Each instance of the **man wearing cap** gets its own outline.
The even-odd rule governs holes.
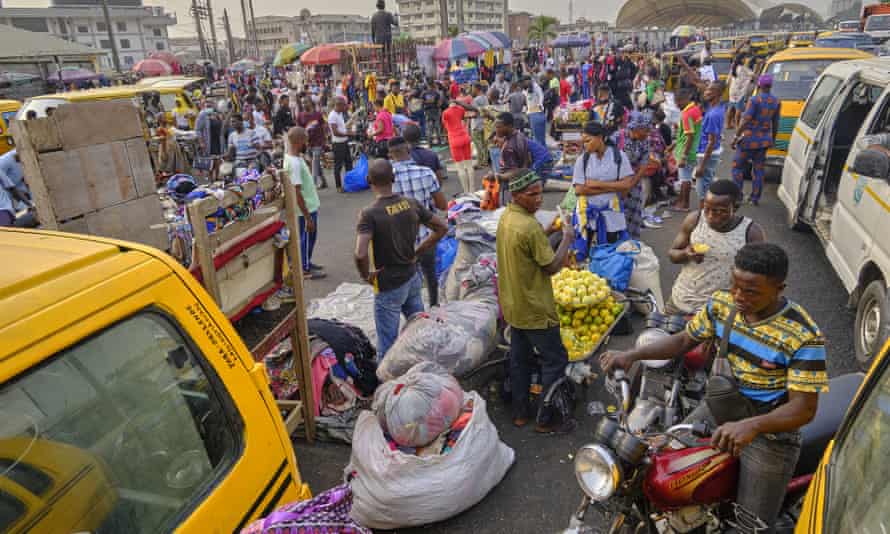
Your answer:
[[[773,77],[767,74],[759,77],[757,94],[751,98],[738,126],[737,133],[732,143],[732,148],[736,150],[732,173],[734,180],[743,193],[745,170],[750,162],[752,172],[752,190],[748,201],[757,206],[761,196],[765,171],[766,152],[774,143],[778,129],[780,102],[771,92]]]
[[[568,355],[560,337],[559,320],[553,295],[551,276],[559,272],[565,261],[574,238],[574,231],[571,224],[563,224],[561,241],[555,254],[543,229],[534,215],[543,202],[543,186],[539,177],[527,169],[521,169],[509,183],[512,201],[506,208],[500,220],[496,235],[499,297],[505,321],[511,326],[510,375],[513,409],[513,423],[518,427],[526,426],[533,414],[528,401],[531,375],[531,362],[535,349],[540,354],[542,375],[541,380],[544,392],[563,375],[568,361]],[[536,431],[543,433],[558,431],[570,431],[574,425],[574,420],[558,421],[554,413],[541,413]]]

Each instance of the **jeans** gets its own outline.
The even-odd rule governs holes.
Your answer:
[[[772,532],[782,506],[786,488],[792,477],[800,452],[800,432],[787,432],[774,434],[760,434],[747,446],[742,449],[740,460],[740,467],[736,503],[757,516],[770,527],[766,532]],[[694,422],[705,421],[715,427],[715,422],[706,403],[702,402],[683,422]]]
[[[315,232],[310,232],[306,231],[304,216],[298,216],[300,236],[301,256],[301,261],[304,273],[310,273],[311,260],[317,238],[318,226],[318,221],[317,212],[311,212],[310,217],[315,225]]]
[[[311,167],[313,176],[317,186],[326,186],[327,184],[323,173],[321,160],[323,152],[323,147],[310,147],[309,149],[311,156],[312,163]]]
[[[413,112],[411,114],[411,120],[417,123],[421,132],[421,137],[426,137],[426,120],[424,110]]]
[[[430,146],[436,145],[440,145],[445,137],[442,129],[441,120],[441,110],[437,108],[427,108],[425,111],[425,121],[428,127],[427,138]]]
[[[526,418],[532,414],[529,399],[532,360],[536,348],[541,357],[541,381],[544,392],[564,374],[568,359],[568,355],[560,336],[560,329],[558,326],[530,331],[511,327],[509,372],[510,380],[513,411],[514,417]]]
[[[529,113],[528,116],[529,124],[533,134],[533,138],[539,143],[546,146],[546,118],[544,112],[540,112],[536,113]]]
[[[487,167],[489,155],[488,150],[488,144],[484,134],[484,130],[477,129],[472,131],[472,140],[477,152],[477,165],[480,167]]]
[[[701,177],[697,179],[696,186],[696,190],[700,202],[703,202],[705,195],[714,179],[720,163],[721,154],[712,154],[703,167],[703,173]],[[697,159],[697,163],[700,164],[704,158],[704,154],[698,154]]]
[[[409,317],[424,310],[421,293],[422,285],[422,278],[419,272],[401,286],[387,291],[381,291],[375,295],[374,306],[374,314],[376,325],[378,352],[378,362],[382,361],[386,353],[394,342],[399,332],[400,318],[401,313]]]
[[[489,148],[489,153],[491,164],[492,171],[496,174],[500,174],[500,163],[501,147],[491,146]]]
[[[436,306],[438,302],[439,285],[436,270],[436,248],[434,247],[417,258],[424,278],[426,282],[430,306]]]
[[[332,148],[334,157],[334,177],[336,186],[338,189],[342,189],[342,172],[344,169],[348,172],[353,169],[353,165],[348,142],[336,142],[332,144]]]

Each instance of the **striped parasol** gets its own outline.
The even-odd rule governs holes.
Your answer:
[[[486,51],[486,48],[476,40],[459,37],[442,40],[435,48],[433,52],[433,58],[436,60],[452,60],[481,55]]]

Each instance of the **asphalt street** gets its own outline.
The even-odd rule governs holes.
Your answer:
[[[516,451],[515,463],[502,482],[483,501],[457,517],[422,528],[425,533],[465,532],[493,533],[555,532],[565,527],[568,518],[580,500],[580,492],[574,479],[572,460],[575,450],[590,440],[594,418],[587,415],[582,401],[575,412],[580,424],[572,434],[564,436],[540,436],[530,428],[516,430],[510,422],[509,409],[496,394],[495,380],[485,385],[475,381],[470,386],[479,388],[488,401],[488,411],[504,442]],[[769,184],[759,207],[745,206],[742,212],[760,223],[766,230],[768,239],[784,247],[792,260],[787,296],[803,305],[816,320],[827,338],[829,371],[832,376],[856,369],[852,340],[854,313],[846,307],[847,295],[825,256],[818,240],[813,234],[793,232],[784,224],[784,209],[775,194],[776,184]],[[315,262],[326,266],[327,279],[306,281],[306,299],[321,297],[332,291],[342,282],[358,282],[352,259],[357,211],[372,201],[372,193],[342,194],[330,189],[321,192],[321,208],[319,214],[319,239],[315,253]],[[349,459],[350,447],[342,444],[318,443],[310,444],[296,439],[294,443],[301,474],[316,494],[343,481],[343,470]],[[666,254],[683,218],[678,215],[667,220],[661,229],[644,231],[643,239],[658,253],[661,261],[661,283],[666,296],[679,269],[668,261]],[[250,345],[269,327],[277,314],[250,315],[236,326]],[[632,335],[612,338],[609,348],[629,347],[636,337]],[[731,152],[727,148],[718,178],[729,178]],[[447,194],[454,194],[460,187],[454,174],[443,186]],[[553,208],[562,197],[562,193],[548,193],[544,208]],[[595,386],[588,393],[588,400],[601,395]],[[421,532],[419,528],[399,532]],[[636,322],[636,333],[640,331],[639,318]]]

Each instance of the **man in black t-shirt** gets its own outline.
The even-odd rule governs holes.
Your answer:
[[[408,317],[424,310],[421,294],[422,278],[417,267],[417,257],[435,247],[448,231],[444,221],[414,199],[393,194],[392,187],[395,177],[390,161],[378,159],[371,162],[368,177],[368,181],[375,196],[375,202],[361,211],[358,217],[355,262],[361,278],[375,287],[375,317],[377,336],[378,360],[382,360],[397,337],[401,313]],[[421,223],[433,232],[415,248],[415,242]],[[371,259],[373,251],[373,268]]]

